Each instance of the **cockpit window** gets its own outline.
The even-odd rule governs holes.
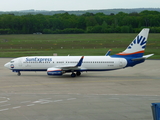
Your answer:
[[[14,63],[14,61],[10,61],[10,63]]]

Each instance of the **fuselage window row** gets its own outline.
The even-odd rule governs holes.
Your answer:
[[[49,62],[22,62],[25,63],[51,63]]]
[[[114,61],[84,61],[86,62],[82,62],[85,63],[114,63]],[[51,63],[49,62],[22,62],[25,63]],[[77,63],[79,62],[72,61],[70,62],[65,62],[68,63]],[[62,63],[66,63],[64,62],[60,61],[62,62],[56,62],[62,64]],[[53,63],[54,63],[54,62],[53,61]]]

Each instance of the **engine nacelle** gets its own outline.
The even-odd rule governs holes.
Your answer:
[[[62,69],[58,68],[48,68],[47,70],[47,74],[50,75],[62,75],[64,72],[63,73]]]

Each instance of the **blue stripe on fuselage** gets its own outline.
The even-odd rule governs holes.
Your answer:
[[[145,59],[137,60],[138,61],[134,61],[131,59],[140,58],[144,55],[139,55],[144,53],[140,53],[137,55],[138,54],[128,55],[113,55],[110,57],[117,58],[123,58],[127,60],[127,65],[124,67],[132,67],[145,61]]]

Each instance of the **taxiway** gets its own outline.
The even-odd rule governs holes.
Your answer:
[[[14,73],[4,67],[4,64],[13,58],[0,58],[0,113],[1,119],[6,120],[61,120],[125,120],[151,120],[152,119],[151,103],[160,102],[160,60],[147,60],[143,63],[131,68],[127,68],[113,71],[105,72],[92,72],[84,73],[79,77],[71,78],[69,74],[57,77],[47,76],[47,72],[22,72],[22,76],[18,76]]]

